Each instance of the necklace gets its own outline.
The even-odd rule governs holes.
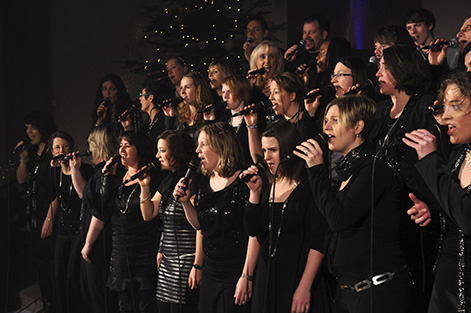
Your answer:
[[[130,200],[132,196],[136,190],[138,185],[140,184],[136,183],[133,189],[129,195],[124,204],[123,202],[124,210],[120,208],[120,212],[123,214],[125,214],[127,212],[129,205]],[[122,183],[119,187],[119,198],[122,199],[123,197],[123,187]]]
[[[73,186],[72,182],[70,185],[68,195],[68,201],[66,206],[64,208],[64,202],[61,195],[63,180],[63,173],[61,169],[60,173],[59,187],[59,191],[58,196],[60,206],[63,211],[65,211],[70,208],[69,207],[71,199],[71,195]]]
[[[466,149],[465,161],[464,164],[465,162],[465,167],[467,170],[471,170],[471,150],[467,148]]]
[[[269,204],[269,210],[271,213],[271,218],[269,218],[269,254],[271,258],[275,257],[279,240],[280,234],[281,236],[281,231],[284,213],[288,203],[289,195],[286,200],[285,200],[281,209],[281,214],[280,221],[277,232],[276,242],[274,248],[272,248],[273,246],[273,238],[272,227],[274,212],[274,197],[271,198]],[[298,182],[294,182],[290,188],[292,190],[294,190],[299,183],[299,180]]]

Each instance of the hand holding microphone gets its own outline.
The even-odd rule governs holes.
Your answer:
[[[188,165],[188,167],[184,177],[181,178],[175,187],[173,195],[176,200],[180,200],[182,203],[188,200],[189,194],[189,192],[188,187],[189,187],[191,182],[191,178],[193,174],[198,168],[199,160],[195,159],[196,160],[191,160]]]
[[[102,170],[102,173],[105,175],[114,175],[116,172],[116,165],[119,161],[121,158],[121,156],[119,154],[115,154],[113,157],[106,162]]]
[[[316,165],[322,164],[324,163],[323,156],[323,150],[321,146],[323,140],[325,140],[326,136],[325,134],[318,134],[315,138],[311,138],[300,144],[296,148],[293,152],[297,157],[301,158],[305,161],[308,168],[310,168]]]

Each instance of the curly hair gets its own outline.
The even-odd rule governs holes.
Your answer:
[[[444,103],[446,90],[450,85],[456,85],[460,91],[463,96],[471,100],[471,72],[457,72],[453,74],[444,78],[441,83],[438,92],[438,99],[439,103]],[[466,110],[471,111],[471,107],[467,107]]]
[[[187,77],[191,79],[196,88],[196,100],[195,107],[197,111],[203,109],[206,105],[211,104],[213,100],[210,87],[206,80],[200,73],[195,72],[191,72],[184,75],[183,78]],[[189,106],[183,102],[181,102],[178,107],[178,118],[180,123],[189,122],[191,121],[191,114]],[[197,120],[202,122],[202,116],[197,116]]]

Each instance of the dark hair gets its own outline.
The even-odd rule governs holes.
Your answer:
[[[441,83],[438,92],[438,102],[443,103],[445,96],[446,88],[450,85],[455,84],[459,89],[463,96],[471,99],[471,72],[457,72],[453,74],[444,78]],[[471,106],[466,109],[471,110]]]
[[[325,72],[329,75],[333,73],[333,70],[335,66],[339,61],[341,59],[348,56],[351,56],[353,53],[351,45],[345,38],[339,37],[333,37],[330,41],[326,54],[326,61],[327,67]]]
[[[108,74],[102,78],[97,89],[96,94],[93,115],[96,120],[96,111],[99,105],[105,100],[103,96],[102,89],[103,84],[108,81],[115,85],[117,89],[117,99],[116,103],[112,104],[111,108],[111,114],[107,114],[106,122],[111,122],[114,118],[118,116],[130,107],[132,103],[132,101],[122,80],[120,77],[114,74]]]
[[[280,88],[290,93],[295,93],[296,95],[295,101],[298,103],[298,106],[304,104],[303,98],[306,92],[304,83],[301,78],[297,75],[293,73],[288,72],[284,72],[284,73],[274,76],[273,79]]]
[[[227,123],[219,122],[208,124],[200,128],[200,135],[203,131],[206,135],[208,140],[208,144],[216,153],[218,157],[217,170],[220,176],[225,177],[229,177],[239,170],[245,168],[244,159],[241,157],[243,154],[240,142],[237,138],[233,127]],[[206,172],[202,169],[203,174],[212,174],[210,173]]]
[[[418,23],[423,22],[427,26],[432,26],[431,31],[433,35],[433,30],[435,27],[436,20],[435,19],[434,14],[430,11],[426,9],[422,8],[417,8],[410,11],[405,15],[404,20],[404,25],[411,23]]]
[[[360,58],[352,56],[349,56],[341,58],[341,59],[337,62],[342,64],[348,68],[352,71],[352,77],[353,85],[360,84],[361,84],[367,80],[368,78],[367,70],[367,66],[365,62]]]
[[[165,100],[170,99],[174,96],[174,91],[173,86],[172,86],[163,80],[159,80],[149,79],[143,84],[143,89],[145,89],[147,94],[151,94],[155,97],[154,98],[152,102],[155,105],[161,103]],[[146,96],[146,99],[148,99],[148,96]]]
[[[57,127],[55,122],[49,114],[43,111],[36,111],[32,112],[25,116],[24,120],[24,124],[32,125],[36,127],[41,136],[41,142],[46,143],[52,134],[56,131]]]
[[[185,168],[191,160],[196,159],[197,155],[195,151],[195,144],[194,140],[187,132],[181,131],[167,130],[162,133],[158,138],[158,140],[165,140],[167,143],[171,160],[171,165],[174,170],[179,170]]]
[[[208,67],[208,68],[212,66],[219,66],[224,74],[227,76],[233,75],[235,74],[234,67],[234,66],[231,61],[222,59],[216,59],[210,63]]]
[[[262,135],[262,137],[272,137],[277,140],[279,147],[279,160],[283,159],[291,153],[295,148],[295,147],[301,143],[301,139],[295,125],[285,120],[280,120],[269,125]],[[278,172],[279,177],[285,177],[289,179],[300,180],[304,166],[304,161],[298,157],[292,158],[285,162],[279,165]],[[270,176],[269,176],[270,180],[274,179]]]
[[[62,131],[57,131],[53,133],[49,139],[49,140],[48,144],[51,148],[53,144],[53,140],[56,138],[60,138],[65,140],[69,143],[71,151],[72,152],[74,152],[75,144],[75,142],[73,138],[69,133]]]
[[[395,88],[400,91],[404,91],[406,94],[411,95],[418,93],[428,92],[432,91],[432,85],[433,83],[431,77],[433,77],[429,66],[419,51],[414,47],[406,45],[395,45],[388,48],[383,51],[383,59],[385,64],[389,69],[395,81]]]
[[[389,25],[378,30],[374,37],[374,42],[377,42],[381,44],[395,45],[400,44],[405,45],[416,46],[412,38],[407,31],[404,26],[394,25]]]
[[[247,24],[251,22],[251,21],[255,21],[260,23],[263,31],[268,30],[269,30],[268,25],[266,21],[263,17],[259,16],[252,16],[247,20]]]
[[[179,56],[173,55],[174,56],[170,56],[167,60],[167,62],[173,59],[180,65],[183,67],[188,66],[186,62],[183,58]]]
[[[339,119],[340,123],[350,128],[354,128],[357,122],[361,120],[365,123],[363,129],[359,135],[365,140],[368,140],[371,130],[373,126],[375,110],[376,110],[375,102],[369,97],[362,95],[350,95],[334,99],[328,104],[325,110],[324,117],[332,106],[337,105],[339,110]]]
[[[151,140],[147,134],[141,131],[130,130],[132,131],[124,131],[122,135],[120,136],[119,141],[120,143],[123,138],[127,140],[131,145],[135,146],[137,151],[138,157],[138,166],[141,167],[151,162],[154,158],[154,151]]]
[[[328,19],[324,16],[319,14],[314,14],[316,15],[311,15],[305,18],[304,20],[304,24],[308,23],[312,23],[317,21],[319,25],[319,29],[321,32],[326,31],[329,33],[330,29],[330,24]]]

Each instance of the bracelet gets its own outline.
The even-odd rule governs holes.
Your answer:
[[[249,281],[253,282],[254,280],[254,276],[252,275],[247,275],[243,272],[241,276],[241,278],[242,278],[246,277],[247,281]]]
[[[140,203],[143,203],[151,198],[151,194],[149,194],[149,196],[143,199],[142,200],[140,196]]]
[[[47,217],[45,219],[51,222],[54,222],[54,220]]]
[[[247,125],[245,126],[249,129],[256,129],[257,127],[257,125]]]
[[[198,270],[202,270],[203,268],[203,266],[198,264],[193,264],[193,268],[197,269]]]

